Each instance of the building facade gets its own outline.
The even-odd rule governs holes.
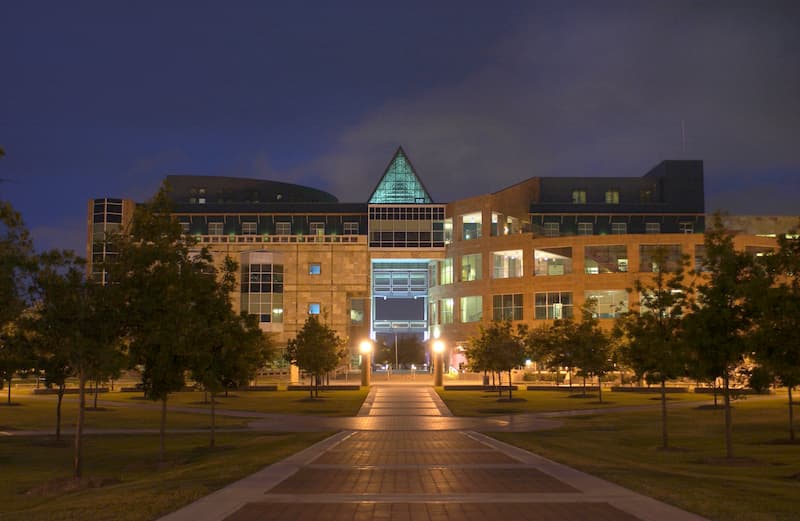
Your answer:
[[[199,176],[167,176],[176,216],[186,234],[195,236],[199,246],[207,246],[218,263],[229,255],[239,263],[239,286],[233,297],[236,308],[258,316],[262,330],[273,333],[281,346],[294,337],[310,313],[319,315],[356,351],[360,341],[369,337],[415,334],[423,338],[442,337],[450,348],[450,364],[458,367],[460,349],[484,322],[507,319],[534,325],[574,315],[588,298],[595,299],[600,320],[606,324],[638,302],[638,296],[629,291],[635,280],[676,264],[687,255],[693,267],[702,267],[705,221],[702,161],[664,161],[639,178],[615,177],[531,178],[497,192],[442,204],[433,201],[405,152],[399,147],[366,203],[343,203],[327,192],[297,185],[263,180]],[[89,201],[87,256],[93,278],[103,282],[104,273],[91,266],[112,254],[103,243],[104,233],[122,228],[131,217],[135,204],[132,200],[106,198]],[[740,248],[759,254],[774,246],[776,233],[784,233],[797,224],[796,218],[732,217],[727,222],[740,233],[735,240]],[[665,267],[657,264],[655,254],[658,249],[666,251]]]

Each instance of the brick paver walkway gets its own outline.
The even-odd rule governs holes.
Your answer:
[[[435,430],[450,413],[430,386],[374,386],[355,423],[361,430],[344,431],[311,448],[263,470],[162,519],[166,521],[295,521],[422,520],[431,521],[504,519],[510,521],[566,521],[590,519],[596,521],[701,521],[699,517],[511,446],[504,444],[473,431]]]

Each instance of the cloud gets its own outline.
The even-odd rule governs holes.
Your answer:
[[[800,156],[797,152],[797,137],[800,133],[800,35],[800,6],[781,1],[740,8],[730,3],[621,3],[603,7],[579,6],[566,12],[538,6],[487,53],[488,58],[462,81],[434,88],[416,96],[388,101],[339,133],[326,153],[301,168],[302,176],[324,178],[328,188],[343,200],[365,201],[397,145],[402,144],[434,198],[442,202],[493,191],[532,176],[639,176],[663,159],[694,158],[706,160],[706,191],[710,201],[732,205],[731,212],[757,207],[760,214],[776,210],[769,201],[789,192],[800,197]],[[758,173],[765,170],[794,173],[759,189],[763,204],[746,204],[748,193],[765,180]]]

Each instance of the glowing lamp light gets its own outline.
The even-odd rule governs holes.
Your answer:
[[[440,340],[436,340],[433,345],[433,349],[434,353],[439,354],[443,352],[445,348],[444,344],[445,343]]]
[[[361,353],[364,354],[369,354],[372,350],[373,347],[371,342],[367,340],[363,340],[360,344],[359,348]]]

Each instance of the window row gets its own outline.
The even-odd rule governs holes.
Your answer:
[[[414,206],[404,207],[384,206],[376,207],[369,208],[369,216],[370,220],[444,220],[444,207],[424,207]]]
[[[268,229],[263,226],[260,230],[258,222],[242,222],[235,228],[227,227],[228,233],[236,235],[257,235],[262,234],[289,235],[306,232],[306,228],[300,223],[293,225],[290,221],[274,222],[274,227]],[[183,234],[198,233],[202,235],[225,235],[226,226],[224,222],[209,222],[199,231],[188,222],[180,222]],[[307,229],[308,235],[322,235],[338,233],[339,230],[332,227],[326,227],[326,222],[309,222]],[[359,235],[359,222],[343,222],[341,230],[342,235]]]
[[[599,232],[601,234],[609,230],[612,235],[623,235],[631,233],[640,233],[641,228],[630,230],[627,222],[620,221],[618,222],[612,221],[608,230],[603,224],[599,230],[595,230],[595,223],[587,221],[585,222],[577,222],[574,232],[578,235],[593,235]],[[544,222],[542,225],[542,232],[545,237],[558,237],[562,235],[561,222]],[[644,222],[644,233],[649,234],[662,234],[662,227],[660,222]],[[694,222],[678,222],[678,233],[690,234],[695,233]]]

